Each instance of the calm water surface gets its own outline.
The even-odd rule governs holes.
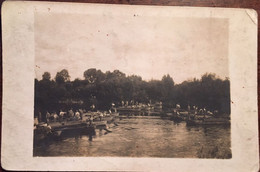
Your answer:
[[[114,125],[109,129],[113,132],[109,133],[105,131],[96,130],[96,134],[90,142],[89,140],[89,136],[85,135],[76,134],[64,136],[58,141],[53,141],[40,144],[34,147],[34,156],[108,156],[155,157],[198,158],[231,158],[230,141],[230,127],[218,126],[210,126],[206,127],[196,126],[186,126],[186,122],[176,123],[170,120],[164,119],[157,117],[145,116],[147,117],[137,117],[125,118],[118,121],[116,126]]]

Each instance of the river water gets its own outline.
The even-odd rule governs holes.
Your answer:
[[[109,156],[132,157],[163,157],[186,158],[231,158],[230,139],[230,127],[217,125],[204,127],[200,126],[187,126],[185,122],[176,123],[170,120],[158,117],[146,116],[136,117],[124,118],[118,121],[116,125],[111,126],[109,133],[104,130],[96,130],[96,134],[90,142],[89,136],[76,133],[65,135],[59,140],[46,142],[34,146],[34,156],[96,156]]]

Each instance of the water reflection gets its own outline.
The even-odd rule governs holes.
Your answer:
[[[140,117],[122,118],[117,124],[110,128],[111,133],[99,129],[89,135],[81,131],[77,131],[62,134],[60,139],[46,143],[36,145],[34,149],[34,155],[37,156],[111,156],[152,157],[205,158],[231,158],[230,141],[230,127],[226,126],[208,126],[204,127],[200,126],[187,126],[185,122],[176,122],[158,117],[151,117]]]

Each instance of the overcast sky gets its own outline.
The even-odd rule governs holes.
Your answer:
[[[180,83],[185,80],[195,78],[200,78],[203,73],[215,73],[222,78],[228,77],[228,20],[222,19],[185,18],[157,17],[125,15],[112,17],[108,15],[99,15],[101,16],[75,14],[35,13],[35,68],[36,78],[41,79],[44,72],[47,71],[51,73],[51,77],[54,78],[57,72],[63,69],[68,69],[71,79],[79,78],[83,79],[83,72],[90,68],[100,69],[104,72],[117,69],[128,75],[136,74],[146,80],[155,79],[161,79],[164,74],[170,74],[176,83]]]

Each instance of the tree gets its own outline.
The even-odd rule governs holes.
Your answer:
[[[164,107],[171,107],[173,103],[173,97],[174,82],[170,75],[169,74],[162,76],[161,85],[162,85],[161,88],[162,102],[163,100]]]
[[[109,80],[119,80],[126,77],[126,75],[122,72],[118,70],[114,70],[113,72],[108,71],[107,73],[106,71],[106,79]]]
[[[169,87],[173,87],[174,86],[174,82],[172,78],[168,73],[166,76],[165,74],[162,78],[162,82],[165,86]]]
[[[150,100],[152,100],[154,102],[158,101],[162,101],[162,93],[161,88],[162,90],[162,85],[160,80],[152,80],[148,82],[146,90],[147,90],[147,94]]]
[[[219,78],[214,74],[205,74],[199,79],[184,81],[183,83],[175,85],[172,77],[168,74],[163,76],[161,80],[144,81],[140,76],[135,75],[127,76],[119,70],[115,70],[112,72],[108,71],[104,73],[100,70],[93,68],[85,71],[84,74],[85,80],[75,79],[72,83],[68,72],[65,68],[56,74],[55,81],[51,79],[50,72],[44,72],[41,81],[35,80],[35,112],[40,111],[54,110],[57,111],[61,107],[66,109],[76,105],[61,104],[60,102],[68,100],[84,101],[84,105],[77,105],[78,108],[80,106],[86,108],[90,107],[91,103],[95,103],[96,107],[100,110],[106,110],[111,107],[111,103],[119,104],[123,101],[129,101],[133,100],[142,103],[147,103],[151,101],[153,103],[161,101],[163,102],[163,108],[166,110],[171,110],[178,102],[182,108],[187,108],[188,105],[193,106],[197,106],[200,108],[205,108],[212,111],[217,110],[221,113],[230,113],[230,83],[228,77],[224,80]]]
[[[59,72],[57,72],[55,79],[56,82],[60,84],[61,83],[67,82],[71,80],[70,79],[69,73],[67,69],[64,69]]]
[[[50,80],[51,76],[49,72],[44,72],[44,74],[42,76],[42,80]]]
[[[103,81],[105,78],[105,74],[100,70],[96,70],[95,68],[91,68],[91,69],[86,70],[83,75],[84,75],[85,81],[86,79],[89,83],[93,83]]]

